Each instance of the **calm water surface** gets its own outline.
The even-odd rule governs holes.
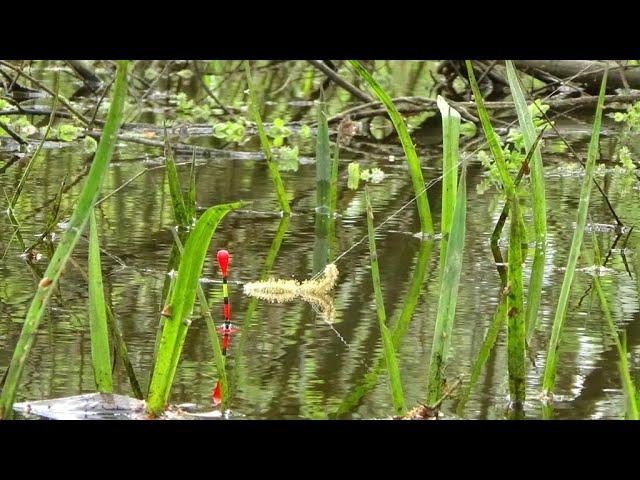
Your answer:
[[[333,297],[337,313],[333,331],[307,303],[271,304],[258,301],[251,316],[245,315],[251,300],[242,294],[242,283],[258,280],[281,220],[265,163],[222,155],[196,161],[197,202],[200,208],[238,199],[254,201],[250,208],[229,214],[218,227],[203,272],[203,286],[211,301],[215,322],[221,322],[222,302],[215,250],[226,247],[232,254],[230,296],[233,323],[244,327],[232,340],[227,362],[232,391],[231,408],[235,416],[272,419],[328,418],[359,385],[368,369],[376,365],[382,353],[365,240],[336,263],[340,273]],[[97,213],[105,280],[136,371],[145,391],[153,354],[161,291],[172,241],[172,211],[163,169],[151,170],[99,206]],[[622,418],[625,407],[615,351],[597,300],[588,291],[592,277],[588,271],[577,271],[560,348],[554,418]],[[420,229],[416,209],[411,204],[376,233],[387,318],[396,322],[420,257],[425,261],[426,271],[414,313],[398,353],[407,405],[416,405],[426,398],[427,373],[438,300],[438,242],[422,242],[412,235]],[[68,396],[94,391],[87,312],[87,287],[80,270],[86,270],[87,242],[80,241],[61,283],[61,287],[42,323],[19,390],[18,401]],[[490,235],[504,203],[494,188],[480,195],[475,188],[485,177],[473,145],[460,147],[469,154],[467,231],[460,288],[447,379],[467,379],[497,306],[500,280],[490,247]],[[549,231],[542,300],[537,328],[531,342],[532,360],[528,366],[526,418],[541,418],[540,390],[547,345],[573,231],[582,177],[575,161],[548,141],[544,153]],[[379,167],[387,175],[381,183],[369,186],[377,225],[413,198],[413,191],[402,155],[390,162],[388,145],[357,152],[346,150],[341,155],[335,251],[342,252],[366,236],[363,189],[348,190],[346,172],[349,161],[358,160],[363,167]],[[272,270],[274,277],[306,279],[315,273],[327,242],[315,221],[315,164],[304,160],[296,172],[283,172],[283,180],[295,207]],[[26,244],[40,233],[64,175],[71,186],[61,202],[67,218],[77,198],[89,157],[77,143],[60,148],[51,148],[41,157],[16,209]],[[611,252],[617,233],[600,226],[596,234],[603,257],[610,254],[602,280],[616,324],[625,332],[634,365],[640,357],[640,318],[639,314],[640,232],[622,236]],[[7,366],[40,275],[20,257],[20,249],[14,239],[0,265],[0,372]],[[209,409],[216,376],[213,356],[204,321],[196,316],[189,330],[171,396],[172,403],[190,402]],[[505,418],[508,402],[506,332],[504,327],[466,406],[463,417],[477,419]],[[102,192],[114,190],[141,170],[163,164],[162,150],[120,143]],[[597,176],[620,217],[628,226],[639,224],[638,192],[623,174],[610,170]],[[384,373],[373,388],[347,408],[341,418],[387,418],[393,410]],[[586,112],[581,122],[558,123],[572,133],[572,145],[585,156],[591,113]],[[426,181],[440,176],[441,150],[423,147],[423,171]],[[612,218],[601,196],[593,189],[589,223],[612,225]],[[24,168],[15,164],[0,175],[0,185],[10,196]],[[594,265],[591,233],[586,235],[578,269]],[[124,369],[118,365],[114,379],[116,393],[132,394]],[[440,182],[427,191],[435,222],[439,224]],[[0,216],[0,245],[4,253],[13,233],[5,214]],[[606,122],[601,143],[604,161],[617,126]],[[453,415],[457,402],[455,395],[443,405],[446,415]],[[237,150],[259,151],[255,138]],[[217,146],[205,137],[185,139],[197,144]],[[313,157],[313,138],[305,144],[303,156]],[[46,267],[47,253],[36,265],[41,273]],[[533,249],[529,252],[525,274],[528,280]],[[179,170],[185,182],[189,171],[186,165]],[[10,151],[0,158],[7,162]],[[188,163],[188,155],[177,160]]]

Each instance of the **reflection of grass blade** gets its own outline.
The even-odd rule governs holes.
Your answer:
[[[526,338],[529,340],[535,330],[537,322],[539,308],[541,300],[546,252],[546,247],[542,245],[538,244],[535,250],[528,287],[527,300],[525,312]]]
[[[522,224],[516,220],[521,216],[517,195],[510,200],[512,214],[510,224],[510,232],[508,252],[507,314],[509,387],[511,400],[520,405],[524,402],[526,385],[525,350],[525,331],[523,287],[523,269],[522,244],[526,242],[526,234],[522,229]]]
[[[414,310],[417,304],[424,280],[427,274],[427,270],[431,256],[433,245],[432,241],[421,242],[416,264],[409,288],[405,298],[404,304],[397,321],[391,330],[392,343],[395,350],[399,350],[400,342],[406,333]],[[376,386],[380,374],[385,370],[386,365],[384,355],[377,363],[375,367],[365,374],[363,378],[360,382],[346,398],[341,402],[335,412],[330,415],[330,418],[340,418],[347,413],[353,410],[358,404],[360,400],[365,394]]]
[[[244,318],[241,326],[241,330],[244,334],[240,336],[236,350],[236,357],[237,359],[230,384],[230,396],[232,396],[241,382],[243,368],[241,360],[246,336],[258,303],[259,299],[253,296],[249,302],[246,309]],[[260,276],[260,280],[267,280],[277,256],[290,222],[290,216],[283,216],[280,221],[275,235],[271,245]]]
[[[273,180],[280,207],[285,214],[290,214],[291,210],[283,183],[280,176],[276,163],[274,162],[270,144],[266,133],[263,124],[259,109],[256,101],[254,88],[251,75],[249,64],[245,61],[245,68],[247,80],[249,88],[250,102],[250,109],[254,118],[258,132],[262,148],[272,180]]]
[[[534,151],[531,163],[531,178],[532,204],[536,237],[536,241],[540,242],[544,242],[546,235],[547,228],[546,221],[546,206],[543,164],[539,146],[536,146]],[[510,87],[526,148],[531,150],[537,136],[536,130],[514,67],[512,61],[506,61],[507,74]]]
[[[107,315],[102,276],[97,226],[93,210],[90,216],[89,239],[88,279],[89,287],[89,311],[91,346],[91,352],[95,383],[98,391],[102,393],[112,393],[113,389],[107,320]]]
[[[627,418],[634,420],[640,420],[640,415],[637,403],[636,389],[632,380],[628,362],[628,358],[625,337],[621,340],[610,312],[607,300],[597,273],[593,276],[593,283],[599,298],[602,311],[611,335],[619,355],[619,368],[621,380],[627,403]],[[594,249],[595,265],[602,266],[601,259],[595,232],[592,232]]]
[[[466,169],[463,165],[457,195],[447,253],[441,283],[437,315],[429,368],[427,405],[435,405],[443,396],[445,362],[448,356],[455,315],[460,278],[462,267],[462,256],[465,238],[466,222]]]
[[[543,393],[551,396],[555,381],[557,358],[557,353],[563,324],[566,313],[571,286],[583,239],[590,197],[592,183],[599,146],[600,129],[605,90],[608,72],[606,70],[603,77],[596,109],[592,133],[588,151],[585,173],[581,189],[577,219],[559,299],[553,324],[551,338],[549,344],[543,382]]]
[[[426,195],[425,186],[419,159],[405,123],[402,117],[393,103],[390,97],[365,68],[357,61],[353,60],[349,60],[349,62],[359,76],[366,81],[381,102],[383,103],[400,139],[408,164],[410,174],[415,194],[417,198],[416,200],[421,226],[421,233],[433,235],[434,231],[428,200]]]
[[[382,294],[375,240],[375,231],[373,225],[373,215],[367,188],[365,186],[365,196],[367,215],[367,220],[372,277],[375,295],[377,316],[382,339],[383,348],[383,352],[389,375],[391,390],[395,413],[401,416],[406,410],[399,370],[395,351],[389,330],[386,324],[386,314]]]
[[[114,91],[106,122],[90,169],[83,188],[79,196],[67,230],[61,240],[40,283],[26,316],[21,335],[16,346],[11,362],[4,389],[0,398],[0,419],[12,416],[12,407],[24,366],[34,340],[41,319],[62,273],[87,223],[106,173],[115,147],[116,133],[121,123],[124,101],[126,94],[127,61],[118,61]]]
[[[456,408],[456,412],[458,416],[463,416],[464,408],[469,398],[471,391],[475,385],[479,377],[483,367],[487,360],[495,344],[498,335],[503,325],[506,318],[507,308],[507,296],[501,294],[499,302],[491,324],[486,333],[485,338],[476,358],[469,381],[460,396],[459,402]]]
[[[442,97],[438,96],[437,103],[442,117],[443,137],[443,164],[442,169],[443,173],[442,188],[441,230],[442,236],[440,251],[441,266],[444,267],[446,256],[448,239],[451,227],[452,218],[455,204],[457,181],[457,170],[459,142],[460,114],[449,105]]]
[[[163,411],[169,395],[190,321],[189,318],[193,309],[198,284],[211,239],[218,224],[228,212],[241,206],[241,202],[215,206],[210,208],[199,218],[186,243],[180,264],[175,285],[165,311],[168,317],[164,324],[153,376],[149,390],[147,409],[150,413],[159,414]]]

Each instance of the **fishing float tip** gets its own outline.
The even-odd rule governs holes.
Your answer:
[[[223,277],[227,277],[228,272],[228,268],[230,256],[228,251],[224,249],[217,251],[217,260],[221,270],[222,274]]]

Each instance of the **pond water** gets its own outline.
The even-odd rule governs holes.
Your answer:
[[[251,300],[242,293],[242,284],[259,279],[279,227],[286,227],[271,273],[278,278],[305,280],[314,274],[328,239],[316,228],[314,138],[300,141],[301,162],[296,172],[281,172],[295,211],[288,224],[283,226],[268,169],[258,155],[240,158],[232,152],[260,152],[254,134],[246,144],[227,146],[228,151],[196,158],[197,205],[202,208],[240,199],[254,202],[251,206],[229,214],[217,228],[205,265],[202,285],[211,302],[216,323],[222,320],[221,280],[214,252],[225,247],[232,255],[229,278],[232,322],[242,330],[232,338],[227,358],[232,417],[263,419],[329,418],[340,408],[340,418],[388,418],[393,411],[385,373],[359,398],[353,397],[367,371],[377,364],[382,355],[366,240],[338,260],[339,278],[333,296],[336,313],[332,329],[308,303],[269,304],[258,300],[251,316],[246,315]],[[106,195],[145,168],[151,169],[96,208],[105,283],[143,390],[147,389],[174,220],[163,167],[163,149],[120,141],[102,191]],[[623,418],[626,404],[618,370],[618,355],[593,292],[580,299],[591,285],[592,235],[587,233],[575,277],[559,354],[554,419]],[[407,404],[412,407],[426,400],[428,366],[439,295],[439,244],[415,238],[420,223],[412,203],[378,229],[376,237],[385,305],[390,324],[396,323],[420,260],[427,267],[411,320],[399,347],[398,358]],[[480,194],[476,189],[486,176],[477,156],[479,131],[475,138],[464,138],[461,147],[468,159],[467,229],[462,272],[447,378],[467,380],[497,305],[501,283],[489,242],[504,201],[494,187]],[[87,243],[81,239],[41,326],[26,366],[16,401],[48,399],[94,392],[88,324],[87,287],[81,269],[86,271]],[[542,301],[528,360],[526,418],[543,418],[540,391],[548,341],[575,224],[582,174],[578,163],[550,136],[544,148],[548,221],[548,233]],[[341,254],[367,235],[363,189],[347,189],[347,164],[357,160],[363,168],[379,167],[386,175],[380,183],[368,185],[377,225],[414,198],[412,186],[399,144],[357,139],[341,152],[335,251]],[[589,213],[603,257],[610,255],[601,279],[616,324],[626,335],[634,376],[640,355],[640,231],[616,235],[613,218],[601,195],[593,189]],[[32,243],[42,231],[63,177],[68,176],[61,207],[68,219],[91,159],[80,141],[50,145],[39,158],[16,209],[25,243]],[[22,256],[7,215],[0,215],[0,248],[6,254],[0,264],[0,374],[7,368],[27,310],[49,255],[43,247],[43,258],[30,267]],[[188,334],[170,398],[172,403],[193,403],[211,410],[211,394],[218,378],[204,320],[196,315]],[[506,332],[504,327],[461,416],[471,419],[499,419],[507,417],[508,395]],[[640,223],[637,185],[608,162],[618,126],[608,118],[604,123],[600,149],[608,169],[597,176],[621,220],[629,227]],[[426,182],[441,175],[441,148],[432,139],[441,136],[436,123],[415,132]],[[589,109],[556,123],[584,158],[593,114]],[[298,116],[298,106],[286,107],[296,92],[266,95],[266,121],[280,117],[314,123],[314,107]],[[134,121],[160,125],[166,112],[176,110],[161,99],[145,105]],[[425,84],[410,82],[414,64],[404,67],[393,95],[425,94]],[[157,92],[185,91],[190,99],[201,97],[202,90],[195,81],[174,81],[158,83]],[[25,167],[18,161],[0,174],[0,185],[10,197]],[[427,193],[435,223],[439,226],[441,185],[436,181]],[[114,378],[114,392],[132,395],[125,369],[118,363]],[[206,134],[182,137],[181,141],[220,149],[225,143]],[[265,93],[277,90],[287,76],[259,78]],[[331,115],[349,106],[337,91],[328,96]],[[2,136],[0,160],[5,164],[13,158],[12,141]],[[442,405],[445,416],[454,416],[458,400],[455,394]],[[190,155],[178,156],[183,185],[188,176]],[[221,101],[241,105],[242,90],[235,96],[221,88]],[[69,96],[79,82],[67,75],[62,86]],[[45,67],[33,74],[51,83],[51,71]],[[47,123],[47,117],[29,117],[40,126]],[[525,279],[529,277],[532,255],[528,255]],[[4,194],[0,204],[6,210]]]

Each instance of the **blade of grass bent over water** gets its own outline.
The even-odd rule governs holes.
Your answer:
[[[557,359],[557,352],[563,325],[566,314],[571,287],[579,254],[581,249],[590,197],[592,181],[598,154],[601,121],[608,70],[605,70],[603,77],[599,94],[585,168],[585,172],[580,193],[580,197],[575,231],[573,236],[566,268],[552,329],[551,339],[549,343],[543,381],[543,395],[550,399],[555,382]]]
[[[385,107],[400,139],[407,161],[416,199],[417,207],[420,219],[421,229],[422,236],[429,235],[433,235],[434,231],[432,219],[419,159],[405,123],[402,117],[393,103],[390,97],[375,80],[367,70],[357,60],[349,60],[350,65],[354,68],[356,72],[370,87]]]
[[[386,322],[386,314],[382,294],[377,254],[375,242],[375,231],[373,225],[373,215],[367,187],[365,187],[365,196],[371,267],[371,271],[375,295],[377,317],[382,339],[384,357],[389,375],[390,387],[394,406],[394,410],[397,415],[405,414],[406,408],[395,350]]]
[[[451,342],[462,264],[462,257],[465,239],[466,221],[466,169],[463,165],[458,188],[446,258],[441,282],[437,316],[436,321],[429,367],[427,405],[434,405],[443,397],[444,377],[444,372]]]
[[[76,202],[76,206],[69,222],[69,226],[50,261],[26,316],[22,331],[12,358],[4,389],[0,398],[0,418],[9,418],[12,414],[12,406],[16,396],[18,385],[41,319],[62,273],[87,223],[97,197],[115,147],[116,135],[122,119],[122,112],[126,93],[128,61],[118,61],[114,91],[106,122],[89,172],[83,188]]]

